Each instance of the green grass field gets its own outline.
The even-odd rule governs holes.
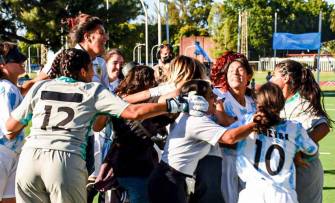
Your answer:
[[[335,146],[335,130],[333,129],[320,143],[320,156],[324,170],[325,176],[324,174],[323,203],[334,203],[335,201]],[[325,104],[327,112],[334,121],[335,119],[335,95],[332,97],[325,97]]]

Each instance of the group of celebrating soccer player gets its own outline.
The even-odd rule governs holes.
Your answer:
[[[53,59],[48,61],[37,77],[21,86],[17,85],[18,77],[25,72],[23,65],[27,58],[14,43],[0,42],[0,203],[26,202],[31,203],[53,202],[58,203],[91,202],[99,192],[99,202],[111,202],[107,190],[126,192],[129,203],[207,203],[211,202],[240,203],[253,202],[258,203],[322,203],[323,171],[318,154],[318,142],[327,135],[334,122],[324,109],[321,90],[310,70],[294,60],[285,60],[276,64],[270,81],[256,88],[249,88],[254,73],[246,57],[240,53],[226,52],[218,58],[209,72],[205,65],[193,58],[181,55],[174,56],[171,45],[163,44],[157,52],[158,65],[152,68],[134,63],[125,64],[125,58],[117,48],[105,52],[105,44],[108,39],[102,22],[98,17],[81,14],[72,20],[69,36],[72,48],[59,50]],[[25,137],[23,130],[31,121],[30,134]]]

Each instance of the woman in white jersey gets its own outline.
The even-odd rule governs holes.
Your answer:
[[[280,118],[280,111],[284,108],[285,100],[280,88],[276,85],[272,83],[266,83],[260,87],[257,93],[256,101],[257,105],[257,112],[255,115],[265,115],[266,120],[260,119],[256,116],[254,120],[250,114],[246,114],[243,120],[239,120],[240,126],[253,120],[258,124],[253,132],[245,139],[238,143],[237,152],[237,162],[236,164],[239,177],[246,182],[246,187],[239,194],[238,203],[247,203],[251,202],[256,203],[298,203],[297,196],[295,190],[295,171],[294,160],[295,154],[299,151],[311,155],[317,153],[317,146],[309,137],[306,131],[299,122]],[[230,127],[235,127],[236,122]]]
[[[227,52],[218,58],[215,64],[211,70],[211,76],[210,74],[211,81],[214,87],[214,93],[220,98],[224,99],[224,109],[225,113],[232,117],[234,117],[238,120],[242,119],[246,113],[253,114],[256,110],[255,101],[254,103],[252,90],[248,88],[248,86],[253,75],[253,71],[246,58],[244,55],[237,53]],[[221,189],[226,203],[236,203],[238,199],[238,193],[243,187],[243,185],[239,179],[236,170],[236,145],[221,145],[222,149],[222,166]]]
[[[7,131],[15,133],[20,131],[32,119],[31,133],[28,137],[19,160],[16,181],[16,194],[19,202],[55,202],[59,203],[74,202],[86,202],[86,192],[87,172],[85,164],[87,137],[95,116],[100,113],[106,113],[128,119],[143,119],[169,112],[177,112],[182,109],[182,105],[176,100],[169,100],[165,103],[129,104],[111,93],[99,83],[91,82],[93,74],[91,60],[87,52],[77,49],[68,49],[61,52],[56,58],[52,67],[52,77],[56,77],[56,79],[44,81],[35,84],[27,94],[23,101],[12,113],[6,124]],[[10,134],[10,138],[14,138],[16,134]]]
[[[12,132],[6,130],[5,124],[11,113],[21,102],[23,98],[19,89],[17,86],[18,76],[24,73],[25,71],[23,64],[27,58],[20,52],[15,44],[7,42],[0,43],[0,106],[1,110],[0,119],[0,202],[5,203],[15,203],[15,178],[18,159],[24,139],[24,135],[22,131],[13,134],[17,137],[11,140]]]
[[[286,60],[277,64],[272,77],[270,81],[278,85],[282,90],[286,101],[285,106],[281,113],[282,117],[291,120],[295,120],[301,122],[303,126],[307,131],[310,137],[317,143],[327,135],[330,130],[331,124],[335,122],[330,118],[325,110],[323,103],[323,98],[321,90],[314,78],[313,74],[310,69],[304,67],[298,62],[291,60]],[[297,166],[297,178],[296,176],[297,186],[296,188],[298,196],[299,203],[322,203],[323,175],[323,169],[317,153],[315,156],[311,157],[302,156],[297,156],[296,160]]]
[[[170,127],[170,132],[165,145],[161,161],[156,169],[154,170],[149,179],[149,198],[152,203],[184,203],[187,201],[186,185],[185,177],[192,177],[199,161],[207,155],[213,147],[218,147],[217,142],[231,144],[235,143],[251,132],[256,123],[251,122],[241,127],[229,130],[219,125],[209,117],[215,112],[215,106],[216,96],[212,93],[212,89],[208,81],[202,80],[191,80],[182,85],[181,92],[182,96],[199,95],[204,96],[207,100],[209,104],[207,114],[201,117],[196,117],[186,114],[180,114],[174,123]]]

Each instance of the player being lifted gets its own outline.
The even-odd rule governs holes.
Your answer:
[[[92,82],[93,70],[91,60],[87,52],[77,49],[64,50],[56,57],[52,67],[52,77],[57,77],[56,79],[43,81],[35,84],[18,107],[12,113],[6,124],[7,130],[14,133],[22,129],[31,118],[32,122],[31,130],[19,161],[16,182],[16,192],[18,202],[54,202],[58,203],[71,202],[86,202],[86,191],[87,171],[85,165],[85,151],[88,133],[95,116],[99,113],[109,114],[131,120],[138,119],[143,119],[168,112],[179,112],[181,106],[178,101],[171,99],[165,103],[129,104],[111,93],[100,84]],[[190,109],[193,109],[190,102]]]
[[[317,153],[317,146],[309,137],[306,131],[299,122],[282,119],[279,115],[285,104],[285,100],[281,90],[278,86],[272,83],[265,83],[258,91],[256,100],[257,106],[257,111],[256,115],[265,115],[266,120],[255,117],[254,120],[260,126],[244,140],[238,143],[237,152],[237,169],[239,177],[246,182],[246,188],[240,192],[238,203],[245,203],[251,200],[255,203],[298,203],[297,196],[295,189],[295,166],[293,161],[296,152],[301,151],[306,154],[311,155]],[[242,124],[247,123],[252,119],[252,115],[247,114],[244,121],[240,122]],[[231,126],[234,127],[236,123]]]

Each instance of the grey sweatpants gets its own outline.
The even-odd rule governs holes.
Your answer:
[[[322,203],[323,178],[324,174],[322,166],[319,158],[315,159],[309,163],[311,165],[307,168],[299,167],[296,168],[296,190],[298,197],[298,199],[299,203]]]
[[[17,169],[15,190],[16,196],[16,201],[19,203],[46,203],[50,202],[55,203],[86,203],[87,194],[86,194],[87,172],[85,162],[79,155],[63,151],[46,149],[35,149],[31,148],[22,150]]]

